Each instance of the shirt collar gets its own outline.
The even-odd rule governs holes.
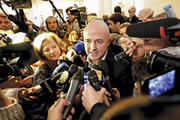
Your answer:
[[[88,66],[88,67],[92,67],[93,65],[93,64],[87,56],[86,62],[87,60]],[[105,59],[107,55],[108,50],[107,49],[104,55],[101,59],[101,60],[105,60]]]

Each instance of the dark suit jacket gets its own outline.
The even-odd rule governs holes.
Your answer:
[[[130,21],[130,19],[131,18],[127,17],[126,21],[132,23],[130,24],[137,23],[139,22],[139,19],[135,14]]]
[[[114,58],[114,54],[110,51],[108,51],[107,55],[105,60],[108,66],[109,73],[108,71],[108,73],[112,88],[113,87],[118,88],[118,89],[122,98],[123,97],[131,96],[133,92],[134,84],[131,71],[131,61],[130,61],[125,58],[121,59],[122,60],[116,61]]]

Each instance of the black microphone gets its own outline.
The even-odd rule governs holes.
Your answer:
[[[90,70],[89,72],[88,70],[88,79],[91,86],[93,86],[93,88],[97,91],[98,91],[102,88],[101,87],[99,83],[98,77],[95,71],[94,70]]]
[[[72,59],[72,62],[77,65],[83,67],[85,67],[85,65],[80,56],[78,55],[74,55]]]
[[[176,18],[167,18],[165,19],[157,20],[146,22],[138,23],[129,25],[127,28],[126,32],[129,36],[133,37],[148,38],[161,38],[161,34],[160,27],[162,27],[162,25],[165,29],[166,32],[167,30],[167,28],[177,24],[180,22],[180,20]]]
[[[63,87],[61,91],[66,93],[69,87],[69,83],[71,82],[72,78],[72,77],[78,70],[78,66],[74,64],[72,64],[69,69],[68,72],[67,82],[63,85]],[[62,74],[60,79],[64,80],[65,82],[65,77],[63,77]]]
[[[69,106],[65,108],[63,116],[63,120],[65,120],[69,114],[73,104],[74,98],[77,92],[78,92],[78,88],[79,86],[82,82],[84,80],[83,75],[83,69],[79,67],[77,72],[73,75],[71,83],[67,94],[66,99],[65,97],[66,100],[71,102],[71,106],[70,104]]]
[[[105,60],[99,60],[98,63],[99,71],[100,69],[103,73],[105,78],[104,82],[105,80],[105,83],[107,86],[109,90],[109,91],[111,94],[113,98],[113,100],[115,96],[113,90],[112,92],[112,87],[110,82],[109,75],[108,76],[109,71],[108,66]]]

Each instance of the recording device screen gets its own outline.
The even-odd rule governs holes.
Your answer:
[[[149,82],[148,89],[149,87],[149,96],[154,97],[161,95],[163,93],[164,93],[169,90],[173,88],[174,88],[175,84],[175,76],[176,70],[174,69],[170,71],[161,75],[151,79],[147,82]]]
[[[178,81],[179,79],[180,74],[178,73],[180,73],[180,69],[178,68],[171,68],[169,69],[168,69],[162,72],[155,75],[154,75],[146,80],[145,81],[141,88],[142,93],[149,95],[151,97],[155,97],[165,95],[179,94],[180,92],[179,87],[179,83],[180,81]]]

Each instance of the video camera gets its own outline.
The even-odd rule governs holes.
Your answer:
[[[18,9],[31,8],[32,8],[32,4],[31,0],[9,0],[11,4],[13,4],[14,7]]]
[[[86,24],[87,16],[86,11],[86,7],[80,7],[76,8],[72,8],[70,11],[71,15],[74,15],[75,17],[78,21],[78,22],[80,29],[84,27]]]
[[[33,48],[30,42],[21,42],[23,43],[11,44],[7,45],[3,47],[0,47],[0,82],[4,82],[4,81],[8,80],[8,76],[12,75],[17,76],[22,75],[22,71],[27,68],[30,65],[37,61],[37,59],[34,54]],[[33,70],[31,70],[30,69],[29,74],[25,74],[27,75],[22,77],[26,77],[29,76],[28,75],[32,75]]]

